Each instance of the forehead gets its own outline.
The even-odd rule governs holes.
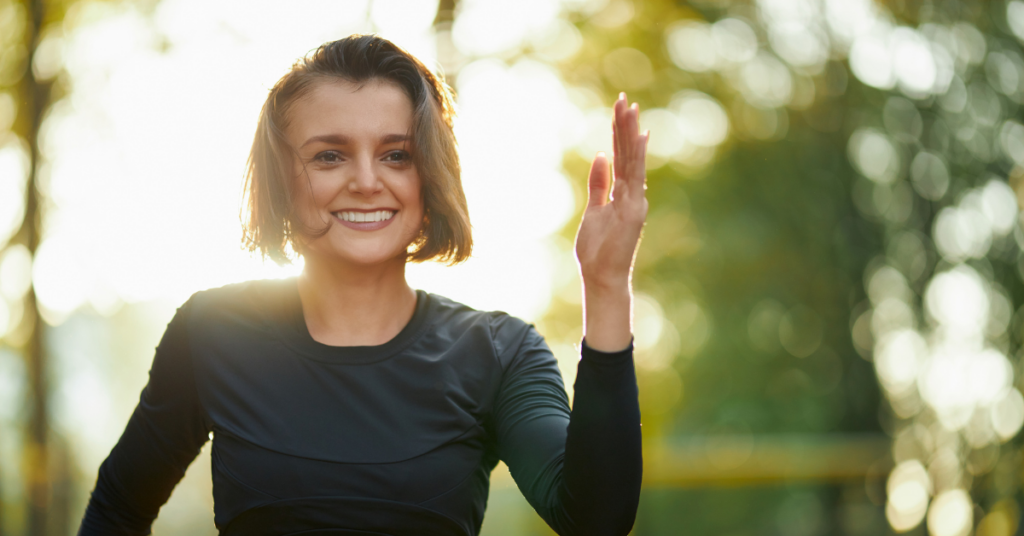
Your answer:
[[[293,143],[300,143],[308,137],[330,133],[341,134],[352,137],[410,133],[413,123],[413,110],[411,101],[399,86],[386,80],[373,80],[357,84],[342,80],[334,79],[317,82],[307,94],[296,100],[287,112],[288,120],[287,134]]]

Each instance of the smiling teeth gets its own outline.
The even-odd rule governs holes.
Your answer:
[[[384,210],[368,213],[348,211],[337,212],[335,214],[345,221],[352,222],[378,222],[387,220],[394,216],[395,211]]]

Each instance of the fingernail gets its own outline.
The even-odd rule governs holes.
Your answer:
[[[598,157],[602,157],[602,158],[606,157],[605,152],[603,151],[598,151],[596,156]]]
[[[639,106],[638,103],[634,102],[631,106],[632,109],[637,110],[638,110]]]
[[[619,95],[619,100],[626,100],[626,93],[624,92],[620,92]]]

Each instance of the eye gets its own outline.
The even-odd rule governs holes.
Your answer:
[[[411,161],[411,155],[407,151],[401,150],[395,150],[397,151],[392,151],[386,154],[384,158],[385,161],[395,163],[407,163]]]
[[[332,150],[328,150],[319,153],[313,157],[313,161],[319,163],[329,164],[333,164],[338,163],[342,161],[342,155],[338,151]]]

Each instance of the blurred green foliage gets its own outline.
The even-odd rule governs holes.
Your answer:
[[[1015,534],[1019,502],[1019,440],[973,439],[970,423],[951,430],[942,412],[911,383],[910,390],[881,390],[872,359],[895,326],[917,330],[937,347],[947,329],[924,301],[935,276],[962,264],[981,276],[992,304],[1003,300],[1015,311],[1024,301],[1019,264],[1020,225],[1012,232],[991,231],[991,246],[959,256],[936,222],[941,211],[980,191],[992,180],[1019,188],[1021,155],[1015,148],[1024,75],[1013,13],[1020,2],[761,2],[704,0],[691,2],[609,2],[599,13],[576,13],[574,21],[584,40],[579,54],[558,66],[568,84],[593,90],[607,104],[623,89],[645,109],[666,108],[679,113],[680,92],[698,91],[720,103],[729,120],[729,138],[707,151],[650,158],[648,197],[651,209],[634,276],[636,290],[656,300],[679,339],[637,351],[646,444],[687,449],[711,441],[749,440],[753,446],[781,435],[810,446],[821,438],[868,434],[906,438],[909,430],[926,430],[924,440],[899,442],[856,478],[833,478],[824,471],[816,482],[743,480],[743,460],[728,464],[720,484],[681,480],[682,489],[647,488],[644,493],[636,534],[881,534],[895,530],[886,521],[886,479],[893,464],[915,462],[928,467],[933,498],[945,490],[967,488],[980,510],[965,522],[968,532],[985,519],[977,534]],[[864,3],[888,31],[906,27],[930,40],[937,73],[931,86],[914,87],[913,64],[894,59],[889,82],[873,77],[873,66],[853,63],[835,27],[859,22],[829,19],[830,12]],[[910,291],[900,298],[906,305],[908,325],[889,323],[869,288],[882,267],[894,267]],[[988,330],[984,346],[997,348],[1019,372],[1020,312],[1008,326]],[[722,61],[733,44],[716,32],[737,20],[753,31],[757,49],[742,62]],[[787,10],[825,49],[823,57],[787,45],[783,25]],[[941,525],[943,502],[924,520],[925,505],[905,521],[890,511],[890,521],[917,534]],[[704,45],[720,47],[716,66],[712,51],[680,48],[672,36],[682,26],[710,36]],[[920,170],[916,154],[939,155],[948,185]],[[563,301],[551,310],[552,324],[573,323],[574,305]],[[572,176],[586,176],[588,160],[570,153],[563,164]],[[773,104],[768,86],[782,75],[789,93]],[[880,133],[881,146],[857,145],[865,134]],[[955,470],[942,469],[943,448],[953,453]],[[884,53],[898,55],[901,44],[892,33]],[[609,25],[604,15],[615,10],[629,22]],[[1013,199],[1013,191],[996,184],[993,196]],[[979,406],[973,421],[988,422],[988,410]],[[769,67],[752,73],[745,65],[760,61]],[[954,522],[943,534],[961,534]],[[710,450],[706,464],[717,465]]]

